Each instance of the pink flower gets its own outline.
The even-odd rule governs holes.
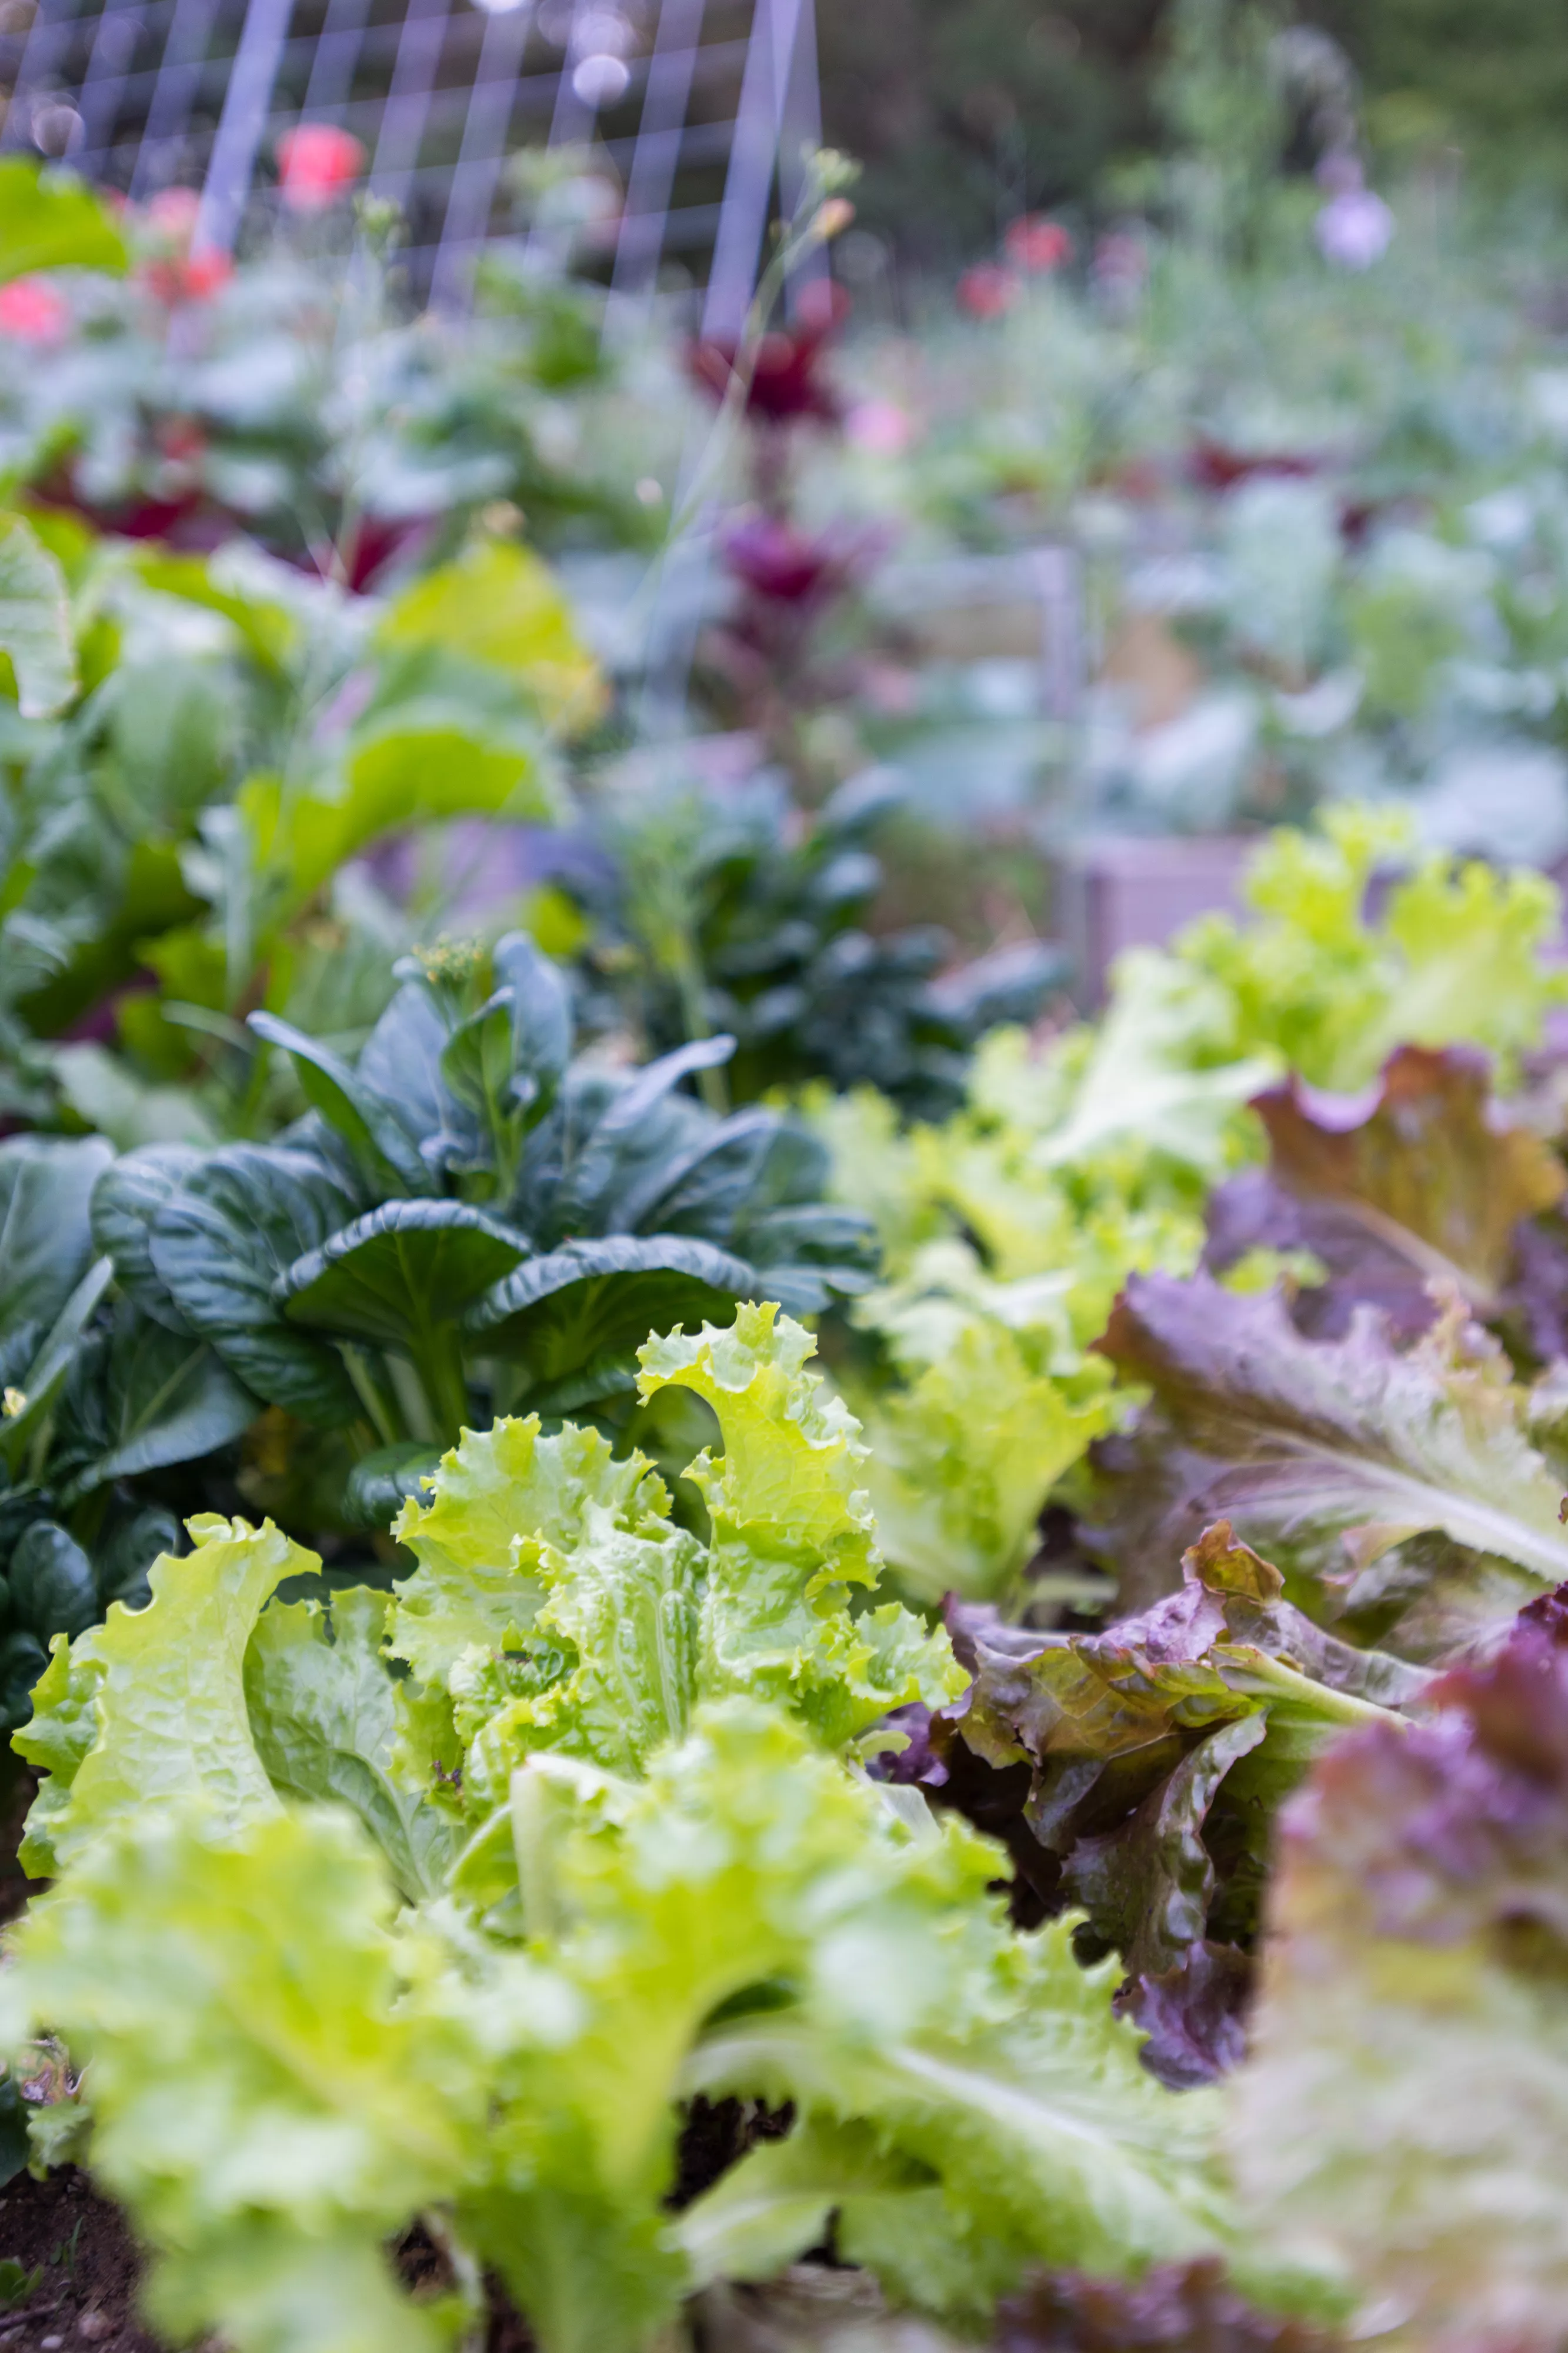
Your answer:
[[[1325,259],[1339,267],[1359,271],[1373,266],[1385,253],[1394,233],[1394,217],[1389,206],[1374,192],[1352,186],[1331,197],[1318,214],[1313,228],[1317,242]]]
[[[986,321],[1001,317],[1013,308],[1022,290],[1021,281],[1016,272],[998,264],[987,262],[974,265],[961,275],[955,293],[959,307],[973,319]]]
[[[338,126],[308,123],[285,133],[277,145],[279,184],[286,206],[305,212],[323,209],[360,176],[367,156],[363,142]]]
[[[1042,215],[1030,214],[1013,220],[1004,237],[1004,249],[1008,262],[1026,274],[1043,275],[1055,271],[1071,257],[1073,238],[1062,226]]]
[[[227,254],[212,245],[192,246],[200,216],[201,199],[195,190],[169,187],[152,199],[142,216],[151,251],[140,265],[136,276],[154,298],[171,309],[184,302],[209,301],[233,276],[233,263]]]
[[[69,308],[63,296],[41,276],[16,278],[0,286],[0,336],[39,346],[55,344],[63,340],[70,326]]]
[[[869,398],[853,405],[846,417],[844,427],[846,438],[853,446],[874,456],[897,457],[904,452],[915,439],[915,425],[909,413],[896,403],[881,398]]]
[[[169,187],[150,199],[145,210],[146,224],[164,239],[187,247],[194,233],[201,201],[198,192],[187,187]]]

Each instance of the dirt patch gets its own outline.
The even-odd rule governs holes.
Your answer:
[[[135,2308],[142,2263],[121,2211],[96,2192],[80,2168],[64,2166],[40,2183],[21,2173],[0,2191],[0,2353],[164,2353],[160,2341],[141,2323]],[[758,2103],[694,2101],[681,2139],[676,2206],[699,2194],[757,2142],[788,2131],[791,2111],[770,2111]],[[452,2284],[443,2253],[416,2224],[391,2252],[396,2271],[413,2294],[438,2291]],[[487,2281],[489,2308],[486,2353],[534,2353],[531,2336],[496,2280]],[[221,2353],[215,2342],[203,2353]]]
[[[0,2260],[18,2263],[24,2275],[38,2274],[29,2292],[0,2313],[0,2353],[162,2353],[156,2339],[139,2324],[133,2306],[141,2263],[120,2211],[94,2192],[79,2168],[63,2167],[40,2184],[21,2174],[0,2190]]]

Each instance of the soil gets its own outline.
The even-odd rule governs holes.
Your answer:
[[[0,2353],[162,2353],[159,2345],[134,2316],[134,2298],[141,2265],[120,2211],[94,2193],[81,2171],[67,2166],[40,2184],[22,2173],[0,2190],[0,2260],[9,2258],[38,2277],[30,2293],[0,2314]]]
[[[0,2301],[0,2353],[164,2353],[160,2342],[138,2321],[135,2306],[142,2263],[123,2217],[114,2205],[98,2195],[79,2168],[64,2166],[40,2184],[23,2172],[0,2189],[0,2263],[14,2262],[35,2284],[8,2307]],[[789,2129],[790,2111],[771,2112],[757,2103],[694,2101],[681,2139],[672,2207],[688,2203],[759,2140],[777,2137]],[[421,2227],[414,2227],[395,2249],[396,2268],[410,2289],[438,2289],[449,2284],[445,2257]],[[496,2283],[489,2282],[490,2314],[485,2353],[534,2353],[529,2333]]]

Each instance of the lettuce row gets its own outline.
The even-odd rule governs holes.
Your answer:
[[[1566,985],[1546,955],[1559,902],[1545,877],[1416,854],[1407,829],[1386,813],[1339,808],[1311,836],[1283,828],[1268,838],[1247,881],[1247,918],[1205,917],[1166,952],[1131,950],[1120,960],[1101,1018],[1041,1042],[1017,1030],[994,1030],[973,1057],[966,1107],[942,1126],[900,1130],[889,1106],[869,1094],[807,1098],[806,1113],[833,1152],[836,1192],[876,1219],[886,1280],[853,1310],[868,1345],[844,1378],[874,1443],[873,1489],[890,1561],[907,1589],[931,1599],[950,1587],[969,1601],[1007,1600],[1026,1568],[1038,1507],[1126,1408],[1085,1356],[1130,1276],[1190,1276],[1205,1252],[1204,1214],[1219,1188],[1209,1265],[1239,1289],[1281,1270],[1314,1278],[1315,1334],[1339,1337],[1354,1297],[1376,1297],[1407,1332],[1432,1321],[1426,1277],[1447,1271],[1481,1313],[1499,1304],[1516,1218],[1536,1216],[1561,1194],[1561,1173],[1538,1138],[1502,1126],[1487,1097],[1483,1049],[1511,1079]],[[1387,1061],[1379,1101],[1318,1118],[1287,1070],[1318,1088],[1368,1086]],[[1369,885],[1390,861],[1407,868],[1375,917],[1367,914]],[[1275,1167],[1260,1170],[1267,1125]],[[1163,1555],[1173,1566],[1192,1525]]]
[[[893,1705],[951,1700],[963,1683],[944,1637],[873,1595],[880,1566],[855,1423],[807,1370],[808,1336],[767,1307],[734,1326],[648,1343],[643,1386],[691,1388],[713,1408],[724,1444],[692,1465],[712,1531],[705,1543],[673,1522],[668,1491],[640,1458],[616,1461],[597,1433],[515,1421],[463,1440],[404,1519],[419,1567],[396,1592],[272,1600],[317,1567],[269,1527],[203,1524],[191,1555],[157,1564],[151,1605],[57,1647],[25,1745],[47,1776],[29,1831],[33,1867],[59,1874],[23,1923],[0,1991],[0,2028],[10,2045],[47,2024],[87,2066],[91,2163],[153,2250],[149,2310],[172,2332],[217,2327],[240,2353],[437,2346],[463,2325],[462,2282],[494,2267],[550,2353],[638,2347],[704,2282],[766,2276],[837,2224],[841,2246],[900,2300],[975,2327],[1032,2261],[1131,2276],[1147,2264],[1224,2256],[1266,2294],[1280,2284],[1235,2232],[1215,2157],[1213,2094],[1173,2102],[1139,2064],[1139,2036],[1110,2011],[1112,1968],[1080,1969],[1064,1926],[1019,1936],[993,1889],[1004,1859],[971,1828],[859,1773],[855,1744]],[[679,2215],[667,2211],[682,2099],[731,2091],[795,2105],[791,2137],[755,2151]],[[452,2298],[421,2306],[395,2289],[382,2243],[421,2212],[456,2253]]]

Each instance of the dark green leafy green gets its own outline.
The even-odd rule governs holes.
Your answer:
[[[114,1598],[142,1599],[147,1565],[177,1536],[176,1522],[152,1491],[172,1473],[193,1505],[203,1498],[184,1466],[223,1455],[254,1420],[258,1402],[201,1336],[174,1314],[155,1321],[131,1296],[111,1292],[112,1261],[99,1252],[91,1211],[98,1186],[120,1168],[103,1141],[18,1137],[0,1144],[0,1697],[6,1725],[23,1720],[52,1635],[81,1632]]]
[[[405,1493],[396,1466],[458,1433],[489,1400],[559,1412],[631,1397],[637,1347],[653,1327],[728,1313],[736,1299],[767,1292],[809,1310],[863,1281],[868,1252],[865,1221],[820,1202],[826,1156],[813,1140],[770,1113],[722,1121],[680,1091],[683,1082],[729,1053],[729,1040],[707,1040],[624,1078],[569,1060],[571,999],[562,975],[521,934],[490,950],[443,948],[398,966],[403,982],[353,1063],[268,1015],[253,1017],[258,1035],[291,1056],[315,1113],[278,1144],[133,1155],[105,1174],[97,1227],[128,1292],[166,1324],[200,1335],[257,1397],[323,1430],[338,1430],[391,1472],[366,1471],[342,1502],[346,1523],[363,1526],[374,1498]]]
[[[615,996],[655,1044],[668,1048],[695,1034],[729,1033],[738,1041],[726,1081],[733,1101],[752,1103],[773,1089],[824,1079],[837,1091],[874,1084],[914,1118],[942,1118],[961,1104],[967,1058],[981,1034],[998,1022],[1028,1019],[1068,973],[1061,952],[1035,944],[1005,950],[950,975],[955,944],[935,924],[886,931],[872,921],[885,874],[869,843],[899,808],[903,796],[881,771],[846,784],[806,822],[770,777],[757,778],[745,794],[639,810],[610,832],[621,870],[612,889],[577,888],[600,923],[584,962],[595,991]]]

